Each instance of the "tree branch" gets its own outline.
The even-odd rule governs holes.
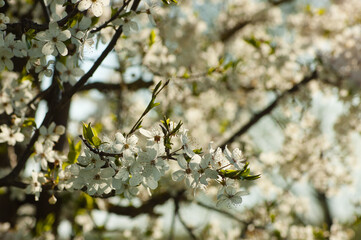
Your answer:
[[[222,42],[226,42],[227,41],[234,35],[239,31],[245,27],[250,24],[257,23],[255,22],[259,21],[258,16],[263,16],[266,10],[267,12],[268,8],[260,11],[255,14],[250,19],[246,20],[243,19],[230,29],[226,29],[223,33],[221,33],[220,39]],[[284,3],[289,2],[294,0],[271,0],[269,1],[272,6],[277,6]]]
[[[316,196],[318,200],[324,215],[324,220],[326,224],[328,232],[329,231],[330,231],[333,224],[333,221],[329,206],[327,197],[326,197],[325,193],[320,191],[316,189]]]
[[[187,231],[192,240],[197,240],[197,238],[193,231],[193,228],[187,225],[188,224],[184,221],[179,212],[179,203],[181,199],[179,198],[174,198],[175,209],[174,211],[176,215],[177,215],[180,222]]]
[[[215,211],[224,215],[242,224],[248,225],[249,223],[245,221],[240,219],[231,213],[220,209],[212,206],[210,206],[206,204],[199,201],[196,201],[196,204],[202,207],[210,210]]]
[[[143,81],[142,79],[139,79],[134,82],[126,84],[118,83],[112,83],[96,82],[90,83],[83,86],[79,91],[85,91],[95,89],[101,92],[116,91],[120,91],[124,88],[131,91],[135,91],[139,89],[146,88],[148,88],[153,85],[153,81],[147,82]]]
[[[39,24],[29,19],[21,19],[21,21],[16,23],[8,23],[6,28],[6,32],[10,32],[14,34],[19,37],[20,36],[24,33],[31,29],[34,29],[36,33],[37,32],[44,31],[48,29],[49,27],[49,22],[48,22],[44,24]],[[58,21],[57,20],[58,27],[62,27],[66,24],[69,19],[73,17],[79,12],[77,8],[77,4],[76,4],[71,12],[68,14],[62,19]],[[42,2],[42,0],[39,1]]]
[[[95,33],[108,26],[109,23],[117,18],[122,11],[127,7],[131,0],[127,0],[129,1],[125,1],[123,5],[118,10],[111,18],[98,27],[90,31],[90,33]]]
[[[45,15],[46,23],[49,23],[50,22],[50,18],[48,9],[46,5],[45,4],[44,0],[37,0],[39,1],[43,11],[44,15]]]
[[[318,74],[317,75],[317,71],[313,71],[311,75],[307,76],[304,77],[303,80],[293,86],[293,87],[279,95],[274,101],[263,110],[257,113],[243,126],[230,137],[218,146],[223,149],[227,145],[232,143],[235,139],[239,137],[245,133],[261,119],[265,116],[272,112],[273,109],[277,106],[281,99],[282,99],[286,96],[299,90],[301,86],[306,84],[312,80],[317,78]]]
[[[141,214],[160,215],[154,212],[154,208],[159,205],[161,205],[168,201],[170,199],[174,198],[174,196],[168,192],[163,192],[163,193],[156,195],[155,195],[147,201],[146,201],[139,207],[130,206],[124,207],[120,206],[112,205],[108,208],[108,211],[115,214],[128,216],[132,218],[133,218]],[[179,196],[183,196],[185,189],[178,191],[176,197]]]

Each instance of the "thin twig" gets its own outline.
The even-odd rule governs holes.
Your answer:
[[[81,135],[79,135],[79,136],[84,143],[87,147],[89,150],[98,155],[102,157],[119,157],[123,156],[123,153],[109,153],[101,151],[98,149],[97,148],[93,148],[89,142]]]
[[[39,0],[40,3],[45,16],[46,22],[49,23],[50,21],[50,16],[47,6],[45,4],[44,0]]]
[[[195,234],[193,233],[193,229],[189,226],[187,224],[183,219],[180,214],[179,210],[180,206],[179,208],[179,201],[181,200],[174,198],[175,210],[175,212],[180,222],[187,231],[191,238],[191,239],[196,240],[197,240],[197,238]]]
[[[177,212],[177,208],[174,208],[172,219],[171,225],[170,228],[169,238],[167,239],[172,240],[174,239],[175,219],[176,221]]]
[[[123,5],[118,10],[111,18],[98,27],[90,31],[90,33],[95,33],[108,26],[109,23],[116,19],[123,10],[127,7],[131,0],[127,0],[129,1],[125,1]]]
[[[240,219],[231,213],[220,209],[206,204],[199,201],[196,201],[196,204],[202,207],[210,210],[215,211],[224,215],[234,220],[235,220],[240,223],[244,224],[248,224],[248,222]]]
[[[303,80],[293,86],[293,87],[279,95],[273,102],[264,109],[261,111],[257,113],[243,126],[229,137],[229,138],[219,145],[220,148],[224,149],[226,145],[231,144],[235,139],[239,137],[245,133],[261,119],[265,116],[271,113],[273,109],[277,106],[281,99],[282,99],[286,96],[299,90],[301,86],[306,84],[312,80],[317,78],[318,74],[317,75],[317,71],[313,71],[310,76],[305,76]]]
[[[118,83],[112,83],[96,82],[90,83],[83,86],[79,91],[84,91],[91,90],[95,89],[101,92],[114,91],[120,91],[124,88],[130,91],[135,91],[139,89],[146,88],[148,88],[153,85],[153,81],[147,82],[146,82],[141,79],[139,79],[134,82],[126,84]]]

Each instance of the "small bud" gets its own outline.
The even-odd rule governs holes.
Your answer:
[[[54,205],[57,201],[56,197],[53,195],[49,198],[48,202],[50,202],[48,203]]]

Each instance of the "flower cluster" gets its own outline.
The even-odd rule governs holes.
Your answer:
[[[226,148],[223,153],[220,147],[216,150],[210,148],[208,154],[201,154],[199,150],[191,150],[185,129],[172,137],[172,141],[178,141],[181,145],[177,151],[169,152],[169,148],[164,144],[166,136],[160,129],[150,131],[140,128],[141,138],[146,138],[146,146],[141,146],[136,135],[125,136],[119,131],[113,140],[108,140],[97,147],[85,138],[83,140],[87,146],[74,164],[67,164],[65,168],[59,167],[57,189],[70,191],[81,190],[92,196],[103,197],[114,194],[121,194],[130,199],[138,194],[140,186],[146,188],[149,192],[157,188],[160,180],[171,169],[170,165],[175,161],[177,166],[171,175],[174,181],[185,181],[186,186],[191,189],[205,189],[211,180],[222,184],[218,196],[220,204],[232,205],[242,202],[241,196],[245,195],[244,191],[237,191],[234,179],[242,179],[236,175],[241,175],[246,164],[241,151],[237,148],[232,153]],[[47,145],[50,149],[52,141],[44,140],[42,145],[36,144],[37,153],[36,158],[40,160],[44,169],[47,162],[54,162],[53,152],[44,149]],[[54,124],[46,132],[54,132]],[[47,134],[42,134],[40,138],[44,139]],[[37,194],[38,188],[34,188],[34,194]],[[243,177],[250,177],[249,172]]]
[[[26,108],[33,97],[33,94],[31,88],[31,82],[26,80],[22,81],[19,80],[17,74],[4,74],[1,84],[0,101],[0,114],[5,114],[7,117],[10,124],[2,124],[0,127],[0,143],[6,142],[10,145],[14,146],[18,142],[24,142],[24,134],[21,132],[25,119]]]

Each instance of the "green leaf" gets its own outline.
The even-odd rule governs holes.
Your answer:
[[[113,17],[118,11],[118,9],[116,8],[111,7],[111,17]]]
[[[153,91],[152,96],[154,99],[158,93],[157,92],[160,87],[161,87],[162,81],[161,81],[159,82],[158,82]]]
[[[100,137],[94,136],[92,138],[92,142],[95,147],[98,148],[102,143],[100,139],[98,138]]]
[[[76,144],[73,139],[69,138],[68,139],[69,146],[68,161],[71,165],[72,164],[76,163],[77,159],[80,154],[81,150],[81,141],[78,141]]]
[[[23,82],[24,81],[28,81],[26,80],[30,81],[33,81],[34,79],[34,77],[32,75],[28,74],[24,76],[23,76],[20,81]]]
[[[97,147],[101,144],[97,145],[93,142],[93,140],[94,138],[97,142],[97,139],[93,137],[97,137],[97,134],[94,128],[91,127],[91,123],[90,122],[87,126],[84,122],[83,124],[83,136],[87,141],[93,145],[93,146]]]
[[[22,125],[22,127],[29,127],[31,126],[36,128],[36,125],[35,118],[28,118],[26,119],[25,119]]]
[[[193,152],[196,154],[202,154],[203,152],[202,153],[202,148],[198,148],[200,149],[193,149]]]
[[[157,106],[161,104],[158,102],[157,102],[152,104],[152,108],[156,107]]]
[[[188,72],[189,71],[185,71],[183,75],[182,74],[182,78],[188,79],[190,76]]]
[[[246,38],[244,38],[244,41],[256,48],[259,49],[261,46],[262,41],[261,41],[257,39],[253,36],[252,37]]]
[[[247,180],[251,181],[259,179],[261,175],[259,174],[257,175],[250,175],[246,177],[242,177],[245,179],[243,180]]]
[[[208,69],[208,75],[209,75],[214,72],[215,72],[216,68],[214,67],[212,67]]]
[[[148,46],[150,47],[155,43],[155,39],[156,35],[154,30],[152,30],[149,36],[149,41]]]

